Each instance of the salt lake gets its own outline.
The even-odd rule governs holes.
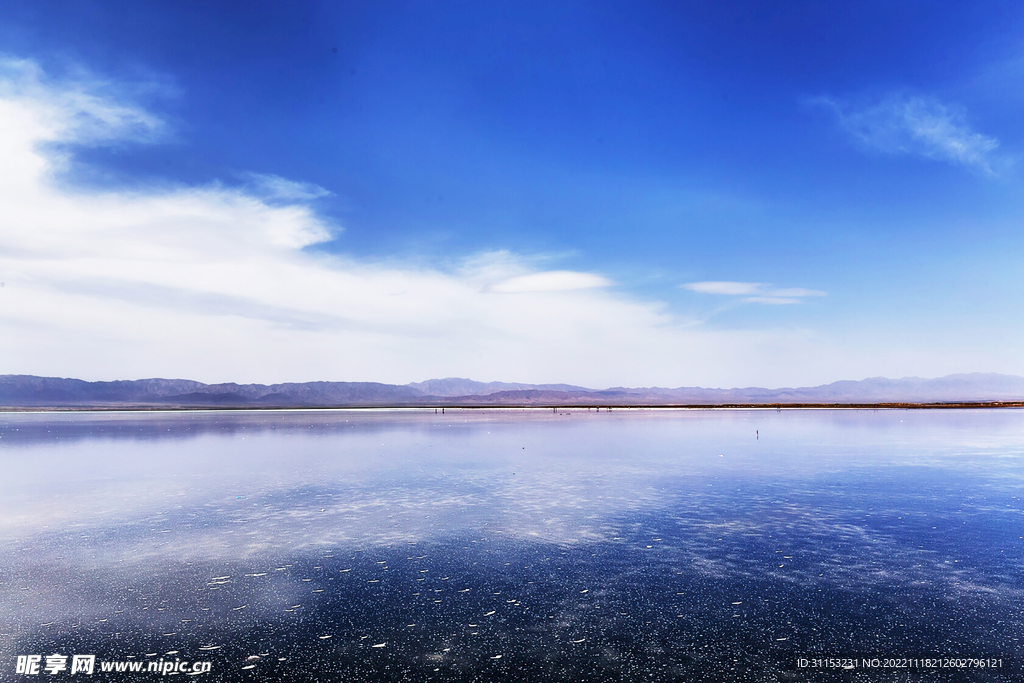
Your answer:
[[[9,413],[0,415],[0,680],[32,680],[16,671],[18,657],[39,656],[39,679],[85,678],[70,672],[71,656],[94,655],[96,680],[149,680],[162,674],[100,671],[101,662],[210,662],[209,671],[179,671],[209,681],[544,681],[1020,681],[1024,648],[1024,412],[1017,410],[584,410],[385,410]],[[68,656],[68,668],[48,674],[44,668],[51,655]]]

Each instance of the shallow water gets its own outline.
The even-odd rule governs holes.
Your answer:
[[[1024,412],[1011,410],[945,411],[446,411],[311,411],[303,412],[0,414],[0,680],[33,680],[16,672],[17,656],[67,654],[68,669],[34,678],[71,678],[70,655],[95,654],[94,680],[148,680],[162,674],[102,673],[99,662],[210,661],[204,680],[377,681],[603,680],[768,681],[1020,680],[1024,625]],[[856,669],[833,668],[824,658],[852,659]]]

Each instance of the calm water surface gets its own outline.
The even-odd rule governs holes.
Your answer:
[[[100,662],[211,662],[200,680],[389,681],[1015,681],[1024,680],[1024,417],[1023,411],[446,411],[361,411],[0,414],[0,680],[158,680],[161,673],[102,672]],[[94,674],[70,673],[74,654],[95,655]],[[41,656],[36,676],[17,673],[18,656]],[[47,655],[67,655],[67,669],[46,673]],[[827,657],[856,661],[856,669],[822,668]]]

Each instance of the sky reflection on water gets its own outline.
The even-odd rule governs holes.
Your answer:
[[[1024,413],[1014,411],[475,411],[396,411],[8,414],[0,418],[0,654],[5,668],[16,654],[89,648],[109,658],[213,653],[210,680],[250,680],[255,676],[307,680],[496,680],[514,675],[563,680],[892,680],[890,672],[799,670],[797,656],[920,656],[1003,657],[1004,670],[940,672],[948,680],[1015,680],[1021,646],[1024,566]]]

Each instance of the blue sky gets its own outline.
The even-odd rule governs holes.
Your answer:
[[[4,96],[24,118],[57,122],[44,131],[7,125],[9,142],[26,153],[1,162],[12,179],[41,164],[32,186],[9,192],[0,264],[0,323],[8,328],[5,371],[105,379],[160,375],[243,381],[350,379],[408,382],[446,374],[493,380],[643,385],[795,385],[858,378],[988,371],[1023,374],[1021,111],[1024,106],[1023,8],[1017,3],[361,3],[3,2]],[[99,227],[105,210],[125,232],[116,239]],[[293,237],[254,243],[256,227],[270,232]]]

